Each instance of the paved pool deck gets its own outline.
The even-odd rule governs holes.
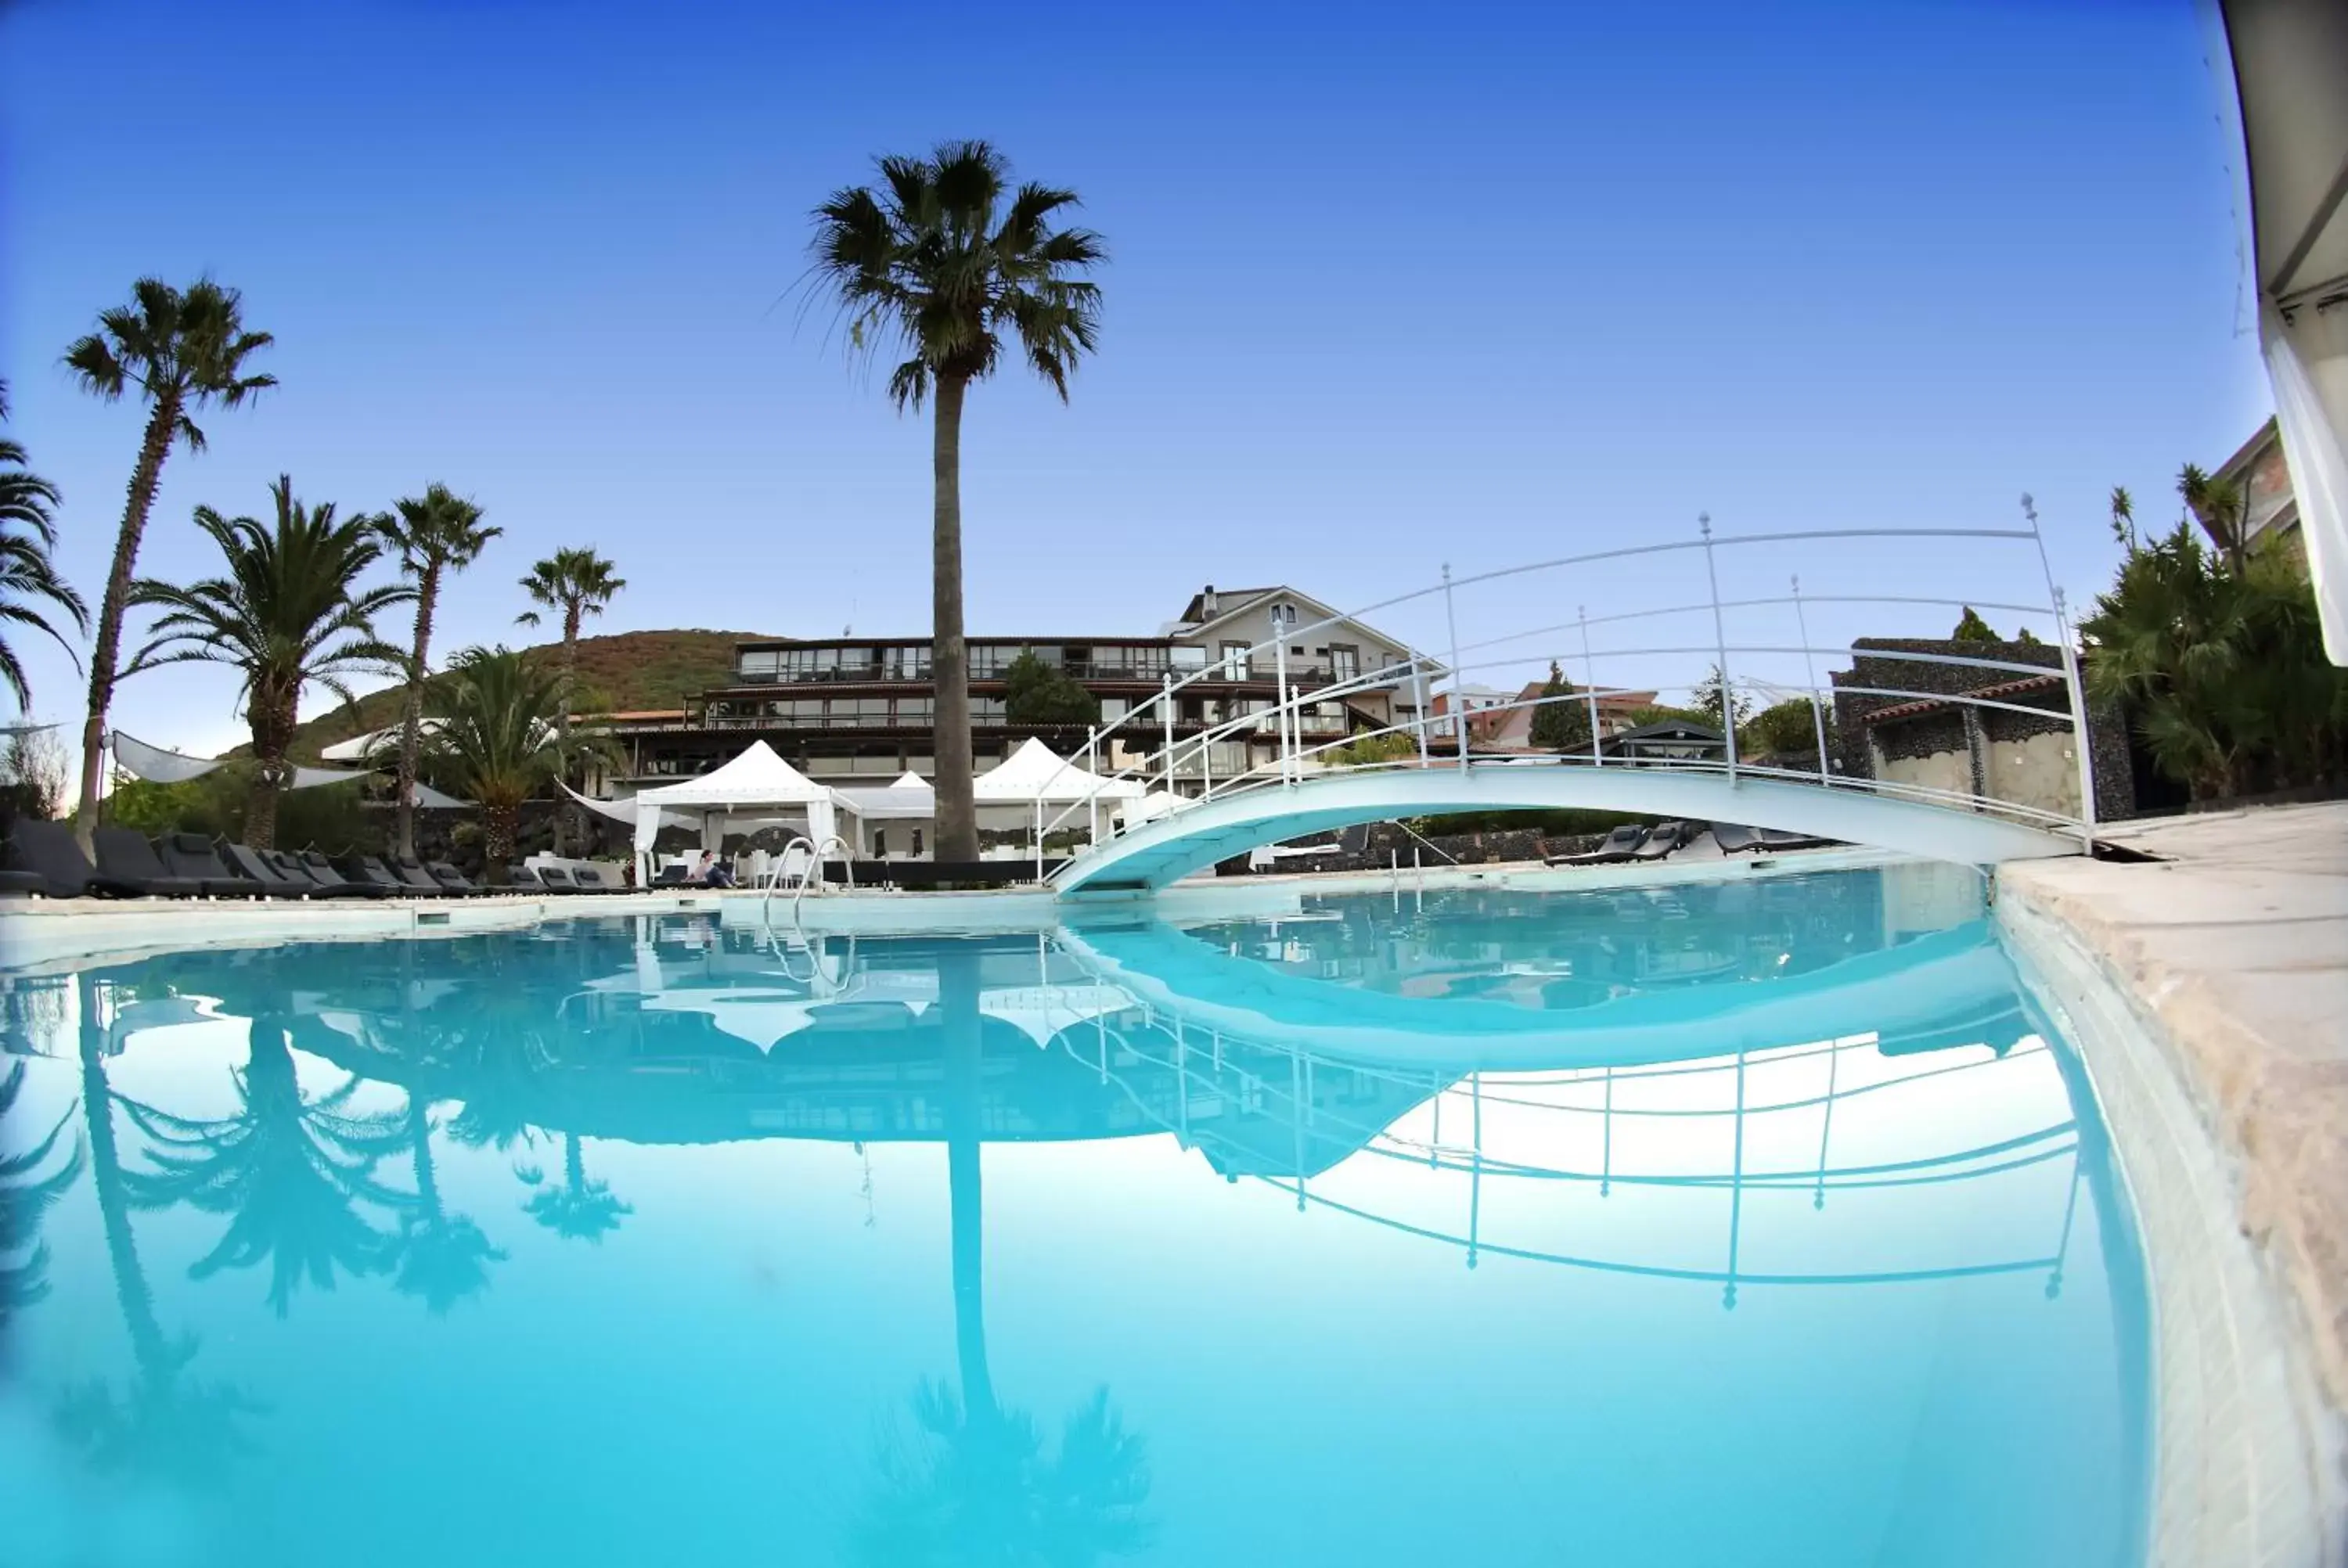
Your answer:
[[[2348,1564],[2348,803],[2203,815],[2116,826],[2108,839],[2165,858],[2153,864],[2069,859],[2008,864],[1996,874],[1998,909],[2024,969],[2086,1062],[2144,1230],[2157,1344],[2157,1471],[2151,1558],[2157,1563]]]

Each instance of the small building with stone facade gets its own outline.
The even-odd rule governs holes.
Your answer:
[[[1852,670],[1834,672],[1838,773],[1996,799],[2074,818],[2081,815],[2077,763],[2060,651],[2043,642],[1864,638],[1852,644]],[[2110,820],[2133,815],[2135,799],[2126,727],[2117,712],[2090,705],[2088,719],[2097,818]],[[2044,666],[2047,673],[2038,676],[1889,655],[1926,655]],[[1959,697],[2005,704],[1987,708]],[[2043,719],[2015,708],[2044,712]],[[1887,691],[1925,695],[1883,695]]]

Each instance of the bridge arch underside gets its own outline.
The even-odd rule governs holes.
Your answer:
[[[1821,836],[1922,857],[1973,866],[2078,854],[2079,840],[1999,817],[1850,788],[1834,789],[1770,779],[1624,766],[1483,764],[1471,768],[1403,769],[1311,779],[1288,786],[1270,785],[1186,807],[1107,843],[1070,862],[1054,881],[1059,896],[1148,892],[1258,845],[1396,817],[1504,810],[1599,809],[1704,822],[1729,822]]]

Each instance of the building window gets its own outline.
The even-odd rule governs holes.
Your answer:
[[[1356,645],[1332,645],[1327,651],[1330,661],[1330,673],[1333,683],[1357,680],[1361,672],[1360,651]]]
[[[917,827],[911,829],[911,853],[917,857],[924,854],[924,842],[922,830]]]
[[[885,857],[888,852],[887,840],[887,830],[883,828],[876,828],[872,835],[872,848],[875,857]]]
[[[1246,681],[1249,677],[1249,657],[1251,645],[1244,642],[1226,641],[1220,644],[1221,678],[1232,681]]]
[[[776,681],[780,665],[780,654],[777,650],[745,651],[740,655],[737,668],[740,679],[747,682],[765,683]]]

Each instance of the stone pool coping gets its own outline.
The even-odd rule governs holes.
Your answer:
[[[2158,1384],[2152,1561],[2161,1563],[2341,1564],[2348,1560],[2348,803],[2123,824],[2106,836],[2166,858],[2149,865],[2078,859],[2009,864],[1996,876],[1998,915],[2034,994],[2056,1012],[2094,1080],[2147,1245]]]

